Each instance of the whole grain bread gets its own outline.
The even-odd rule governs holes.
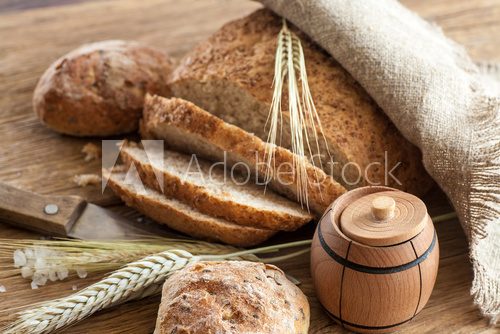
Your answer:
[[[42,123],[55,131],[76,136],[107,136],[136,131],[141,116],[144,96],[147,92],[169,96],[170,90],[166,83],[167,77],[171,71],[172,64],[168,56],[162,51],[135,42],[112,40],[83,45],[58,59],[47,69],[38,82],[33,95],[33,108]]]
[[[257,334],[307,334],[309,325],[310,313],[307,298],[298,287],[289,281],[281,270],[272,265],[242,261],[196,263],[176,272],[165,282],[155,330],[155,334],[231,333],[236,334],[252,333]]]
[[[119,170],[111,172],[103,169],[103,175],[108,181],[107,183],[116,195],[120,197],[127,205],[135,209],[159,223],[164,224],[173,229],[200,239],[225,243],[236,246],[246,247],[258,244],[266,240],[277,232],[268,230],[237,225],[226,220],[212,217],[204,214],[189,206],[172,198],[169,198],[154,190],[143,186],[141,182],[137,179],[126,179],[125,168],[116,168]]]
[[[349,189],[367,185],[386,185],[417,194],[423,194],[433,184],[422,165],[420,152],[403,137],[361,86],[336,61],[290,23],[289,28],[299,35],[303,45],[310,89],[325,132],[327,143],[333,159],[326,154],[322,155],[323,169]],[[263,139],[267,138],[265,126],[271,103],[275,55],[278,34],[282,25],[282,19],[266,9],[261,9],[244,18],[228,23],[207,40],[186,55],[172,75],[170,85],[174,96],[186,99],[217,116],[250,132]],[[290,148],[289,114],[284,112],[282,146]],[[322,154],[327,151],[324,142],[320,141]],[[285,98],[282,109],[287,110],[287,102]]]
[[[133,165],[137,170],[141,179],[146,185],[167,196],[185,203],[199,211],[211,216],[225,219],[240,225],[276,230],[293,231],[312,220],[313,216],[303,209],[297,204],[273,192],[255,184],[250,178],[239,174],[226,172],[224,168],[198,158],[194,155],[189,155],[167,150],[162,150],[149,149],[147,152],[134,143],[126,143],[121,147],[120,156],[125,165],[129,167]],[[163,187],[159,186],[161,181]]]
[[[212,161],[225,162],[226,164],[260,179],[265,175],[267,168],[265,161],[266,147],[275,150],[275,157],[271,164],[273,168],[269,185],[272,189],[292,200],[297,200],[298,190],[293,167],[294,154],[285,148],[272,146],[259,138],[203,110],[192,103],[178,98],[169,99],[157,96],[148,96],[145,101],[143,118],[141,122],[141,132],[144,138],[164,139],[167,145],[177,150],[189,153],[193,153]],[[345,188],[339,184],[330,176],[320,169],[315,167],[307,161],[304,161],[309,181],[308,186],[308,205],[315,212],[317,216],[321,216],[326,208],[338,197],[345,192]]]

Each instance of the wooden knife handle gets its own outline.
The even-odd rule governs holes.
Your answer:
[[[22,190],[0,182],[0,220],[21,227],[52,235],[66,236],[72,225],[79,216],[87,202],[78,196],[45,196]]]

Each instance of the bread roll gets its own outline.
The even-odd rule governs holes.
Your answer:
[[[423,194],[433,182],[422,167],[420,151],[405,139],[365,91],[340,64],[293,26],[288,25],[300,38],[304,49],[309,85],[321,120],[332,159],[328,156],[324,141],[320,140],[323,169],[348,189],[366,185],[386,185],[417,194]],[[265,126],[272,99],[275,55],[278,34],[282,26],[282,19],[263,8],[244,18],[228,23],[206,41],[186,55],[172,75],[171,84],[173,95],[190,101],[204,109],[266,140],[267,135]],[[290,148],[289,113],[283,112],[283,134],[281,145]],[[286,97],[282,108],[287,111]]]
[[[282,271],[275,266],[244,261],[226,261],[197,263],[175,273],[167,280],[163,288],[162,302],[160,306],[156,325],[155,334],[222,333],[229,333],[240,334],[246,333],[279,334],[304,334],[308,332],[309,322],[309,305],[306,297],[301,290],[288,280]]]
[[[107,136],[132,132],[138,128],[138,122],[141,116],[144,97],[147,92],[169,97],[170,91],[166,83],[172,64],[167,55],[159,50],[134,42],[111,40],[84,45],[60,58],[51,65],[42,76],[35,89],[33,99],[33,109],[43,124],[58,132],[78,136]]]

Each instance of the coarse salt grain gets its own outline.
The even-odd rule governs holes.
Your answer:
[[[5,293],[7,291],[5,287],[6,286],[4,286],[0,284],[0,293]]]
[[[38,288],[37,284],[33,281],[31,283],[31,287],[34,291],[34,289],[38,289]]]
[[[22,250],[18,249],[16,250],[15,250],[13,254],[14,266],[17,268],[19,268],[27,264],[27,259],[24,252]]]
[[[63,280],[68,277],[68,269],[66,267],[62,266],[58,266],[56,270],[57,278],[58,276],[59,280]]]
[[[49,269],[48,276],[49,280],[53,282],[57,281],[58,279],[57,275],[56,268],[52,267]]]
[[[49,273],[48,267],[47,269],[46,267],[42,269],[35,270],[35,273],[39,273],[37,274],[42,275],[48,277]]]
[[[33,276],[33,282],[38,286],[42,286],[46,284],[47,280],[47,276],[42,273],[36,272],[35,272]]]
[[[33,273],[32,269],[30,267],[26,266],[25,266],[21,268],[21,276],[24,278],[28,278],[32,277]]]
[[[86,278],[87,276],[87,271],[85,269],[81,268],[77,268],[76,271],[77,274],[79,278]]]
[[[29,248],[27,249],[24,250],[24,251],[26,258],[31,259],[35,258],[34,257],[34,253],[33,249]]]
[[[72,285],[72,290],[75,291],[77,290],[77,285]]]
[[[41,257],[37,257],[36,261],[35,262],[34,266],[36,270],[42,270],[46,268],[46,263],[45,259]]]

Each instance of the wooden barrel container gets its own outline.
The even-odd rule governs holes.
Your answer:
[[[311,249],[311,271],[317,296],[329,315],[337,322],[348,330],[364,333],[381,333],[394,331],[417,315],[427,302],[430,296],[436,279],[439,257],[438,241],[433,224],[422,201],[414,196],[388,187],[365,187],[353,190],[340,197],[328,208],[317,226]]]

